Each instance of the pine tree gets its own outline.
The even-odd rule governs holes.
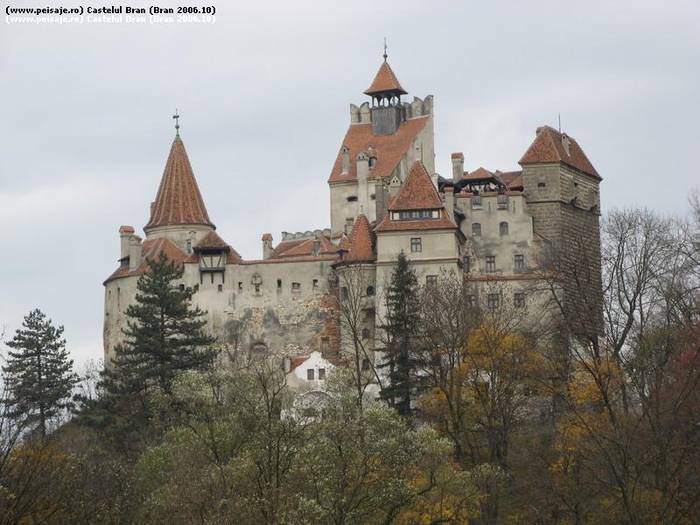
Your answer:
[[[182,266],[174,263],[162,253],[157,260],[147,260],[148,270],[139,280],[137,286],[136,302],[127,307],[127,327],[123,330],[126,340],[115,348],[115,357],[106,370],[103,385],[108,394],[124,395],[146,393],[151,387],[158,386],[169,394],[173,380],[178,373],[188,370],[203,370],[210,366],[214,358],[213,344],[215,339],[206,333],[206,313],[197,307],[193,308],[190,303],[193,292],[192,288],[179,284],[184,270]]]
[[[399,414],[407,418],[411,416],[411,398],[415,395],[416,377],[415,345],[418,333],[420,308],[418,300],[419,287],[417,277],[408,259],[402,251],[397,258],[397,264],[392,273],[386,296],[386,322],[384,326],[386,337],[386,360],[381,366],[388,369],[389,384],[382,390],[381,397],[394,406]]]
[[[46,437],[48,424],[63,411],[72,408],[71,393],[78,377],[72,372],[73,362],[69,357],[63,337],[64,326],[55,327],[40,309],[35,309],[24,318],[22,326],[7,345],[10,349],[3,371],[3,378],[10,393],[6,402],[9,416],[39,430],[42,437]]]

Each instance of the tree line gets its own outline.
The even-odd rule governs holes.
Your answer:
[[[36,309],[6,344],[0,412],[0,523],[355,523],[690,524],[700,522],[700,325],[698,319],[700,205],[694,200],[694,221],[682,221],[643,210],[612,211],[602,224],[601,284],[594,286],[587,238],[566,247],[550,246],[525,286],[526,304],[514,300],[512,284],[445,272],[428,285],[420,286],[411,262],[401,255],[381,298],[383,313],[375,335],[385,352],[376,361],[363,324],[371,284],[363,268],[338,270],[338,309],[344,336],[340,367],[329,377],[323,394],[292,391],[278,362],[251,357],[213,339],[206,330],[205,313],[191,304],[193,290],[180,286],[183,269],[164,258],[148,261],[149,271],[139,279],[136,301],[126,311],[128,322],[112,361],[98,377],[75,374],[61,329]]]

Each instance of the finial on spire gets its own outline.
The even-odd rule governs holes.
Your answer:
[[[179,136],[179,127],[180,129],[179,120],[180,116],[179,116],[177,108],[176,109],[175,114],[171,117],[174,119],[175,119],[176,124],[175,122],[176,135]]]
[[[383,56],[385,63],[387,59],[388,58],[387,47],[387,39],[388,38],[384,37],[384,51]]]

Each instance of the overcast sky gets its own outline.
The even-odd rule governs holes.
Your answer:
[[[142,229],[158,185],[174,133],[171,115],[179,107],[182,135],[209,213],[220,234],[246,258],[261,257],[261,233],[302,230],[329,227],[328,176],[349,120],[348,103],[359,104],[381,61],[383,36],[389,38],[389,61],[409,96],[434,94],[437,172],[450,177],[450,152],[464,151],[467,168],[514,169],[540,124],[556,125],[560,112],[563,130],[576,138],[604,179],[601,192],[603,208],[644,205],[667,213],[685,213],[687,191],[699,183],[697,157],[700,150],[700,1],[563,1],[322,1],[218,2],[215,24],[102,24],[26,25],[1,23],[0,32],[0,221],[4,248],[0,271],[0,323],[10,336],[30,309],[38,307],[65,327],[69,348],[77,361],[102,356],[103,280],[115,269],[119,251],[118,227],[126,223]]]

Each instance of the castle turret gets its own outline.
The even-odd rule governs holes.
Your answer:
[[[407,94],[400,84],[396,76],[387,61],[387,55],[385,51],[384,59],[371,85],[364,93],[372,98],[371,117],[373,135],[393,135],[406,118],[406,113],[401,101],[401,95]]]
[[[144,229],[148,239],[163,237],[169,238],[183,249],[190,253],[193,245],[210,231],[215,230],[215,226],[210,220],[181,137],[178,132],[172,144],[156,197],[151,206],[150,218]]]

